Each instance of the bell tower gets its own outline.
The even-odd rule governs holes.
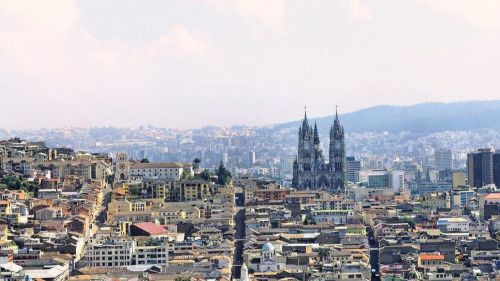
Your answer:
[[[130,165],[127,153],[118,153],[116,154],[115,163],[115,182],[120,181],[127,181],[129,178],[129,173]]]

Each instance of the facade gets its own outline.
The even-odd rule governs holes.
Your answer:
[[[386,188],[390,187],[391,183],[391,173],[388,171],[384,169],[379,169],[377,170],[364,170],[360,172],[359,173],[359,181],[365,186],[369,188]]]
[[[452,154],[451,150],[447,149],[439,149],[434,152],[434,156],[435,168],[439,171],[451,170],[452,168]]]
[[[268,241],[263,245],[260,259],[260,263],[257,266],[257,271],[262,272],[277,272],[280,268],[278,263],[276,254],[274,246]]]
[[[496,186],[499,187],[500,187],[500,150],[497,150],[493,155],[493,180]]]
[[[461,218],[439,218],[437,222],[437,227],[443,232],[469,232],[469,222],[467,219]]]
[[[193,170],[191,164],[185,164],[173,162],[171,163],[141,163],[133,164],[130,169],[130,174],[132,178],[140,180],[156,179],[163,180],[180,180],[183,172],[186,171],[191,175],[193,175]]]
[[[159,239],[155,239],[148,241],[142,245],[138,245],[137,241],[133,240],[120,239],[116,238],[102,241],[93,240],[87,247],[85,258],[86,260],[86,264],[90,267],[104,268],[125,267],[132,265],[168,265],[168,243],[165,242]]]
[[[124,267],[132,265],[132,259],[135,252],[136,245],[134,241],[131,240],[117,239],[99,242],[94,240],[87,246],[85,258],[86,258],[86,264],[91,267],[107,267],[111,268],[116,267]]]
[[[405,186],[405,175],[404,171],[396,170],[392,171],[391,172],[391,185],[395,192],[399,192],[403,190]]]
[[[480,149],[479,148],[478,152],[469,153],[467,156],[467,161],[468,181],[470,186],[479,188],[493,183],[493,154],[492,150],[488,148]]]
[[[329,157],[329,161],[326,162],[321,148],[317,126],[310,126],[307,117],[306,113],[302,125],[299,129],[298,136],[298,154],[293,166],[293,174],[292,187],[303,190],[311,188],[316,189],[322,188],[337,193],[345,193],[346,172],[344,130],[338,118],[338,114],[336,113],[334,123],[331,127],[330,132]]]
[[[347,181],[350,182],[354,183],[359,182],[359,173],[361,169],[361,165],[360,161],[355,159],[355,157],[347,157],[346,160],[346,171]]]
[[[128,154],[124,153],[118,153],[116,154],[115,165],[115,180],[121,180],[119,181],[128,180],[129,176],[130,165],[129,162],[128,158]]]

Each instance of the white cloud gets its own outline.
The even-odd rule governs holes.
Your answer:
[[[199,34],[190,31],[184,26],[176,26],[164,35],[150,43],[147,48],[149,53],[154,56],[169,57],[206,57],[209,53],[209,46],[208,39]]]
[[[361,2],[361,0],[348,0],[348,5],[347,7],[348,17],[353,20],[365,21],[373,19],[373,15],[371,10],[369,6],[365,3]]]
[[[494,0],[477,0],[473,1],[465,0],[419,0],[418,2],[426,7],[438,12],[449,14],[449,15],[468,22],[482,29],[496,29],[500,27],[500,1]]]
[[[253,19],[257,21],[268,30],[276,34],[282,34],[285,30],[286,9],[287,7],[286,0],[206,0],[208,4],[222,10],[232,10],[241,16],[247,19]]]

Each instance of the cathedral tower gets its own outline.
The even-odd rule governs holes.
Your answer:
[[[299,189],[310,189],[308,188],[326,189],[338,193],[343,193],[345,188],[345,153],[344,130],[340,122],[336,111],[335,119],[330,131],[329,162],[326,163],[322,152],[317,125],[315,121],[314,127],[310,126],[306,112],[298,134],[298,149],[297,156],[293,165],[293,174],[292,187]]]
[[[336,110],[334,123],[331,127],[330,132],[329,160],[332,171],[332,187],[334,191],[339,192],[344,192],[345,186],[345,173],[346,175],[345,153],[344,129],[339,120],[337,110]]]

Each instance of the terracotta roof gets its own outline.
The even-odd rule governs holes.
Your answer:
[[[141,222],[143,223],[139,223],[132,225],[150,234],[151,235],[168,234],[168,232],[165,228],[160,225],[154,223],[148,222]]]
[[[492,193],[487,195],[483,198],[488,199],[500,199],[500,193]]]
[[[419,258],[422,260],[444,260],[445,256],[437,253],[427,253],[429,254],[423,253],[425,254],[420,254]]]

